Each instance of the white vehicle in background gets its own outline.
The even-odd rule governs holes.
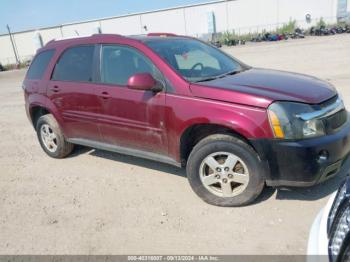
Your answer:
[[[336,193],[331,196],[327,204],[318,214],[311,228],[308,244],[308,261],[326,261],[337,262],[350,261],[350,178],[348,177],[342,184]]]

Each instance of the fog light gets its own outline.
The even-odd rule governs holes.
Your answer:
[[[328,159],[329,155],[328,151],[326,150],[321,150],[319,153],[319,157],[318,157],[320,161],[326,161]]]

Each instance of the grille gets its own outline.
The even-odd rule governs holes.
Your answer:
[[[326,107],[328,106],[334,103],[335,103],[338,98],[338,95],[335,96],[325,101],[318,105],[322,108]]]
[[[330,116],[325,119],[325,123],[328,131],[333,131],[341,127],[347,120],[347,114],[346,110],[342,110]]]

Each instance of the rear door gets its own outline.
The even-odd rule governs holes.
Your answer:
[[[97,94],[102,103],[103,112],[99,119],[100,132],[103,138],[104,142],[114,145],[137,149],[156,153],[167,154],[167,139],[164,127],[165,97],[165,90],[161,92],[155,93],[151,91],[135,90],[127,88],[127,82],[129,77],[137,73],[150,73],[157,81],[164,82],[163,76],[153,63],[146,56],[136,49],[130,46],[114,45],[102,45],[100,53],[101,54],[100,63],[100,84],[96,90]]]
[[[79,138],[97,141],[100,141],[100,134],[96,123],[97,115],[101,113],[101,107],[98,99],[95,94],[94,74],[95,56],[95,45],[82,45],[67,48],[60,56],[53,71],[49,85],[48,84],[47,94],[50,99],[55,105],[62,116],[65,128],[67,138]]]

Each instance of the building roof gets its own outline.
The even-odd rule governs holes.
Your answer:
[[[95,19],[78,21],[67,23],[65,23],[58,25],[46,27],[42,27],[33,29],[18,31],[10,32],[13,34],[21,33],[38,31],[47,29],[51,29],[60,28],[64,26],[93,22],[97,22],[103,20],[107,20],[126,17],[132,16],[139,15],[154,13],[185,8],[189,8],[199,6],[208,5],[226,2],[231,1],[238,1],[236,0],[212,0],[214,1],[209,1],[201,3],[185,5],[177,6],[168,8],[152,10],[150,11],[139,12],[122,15],[107,17],[99,18]],[[5,34],[0,34],[0,36],[4,35],[8,35],[7,33]]]

